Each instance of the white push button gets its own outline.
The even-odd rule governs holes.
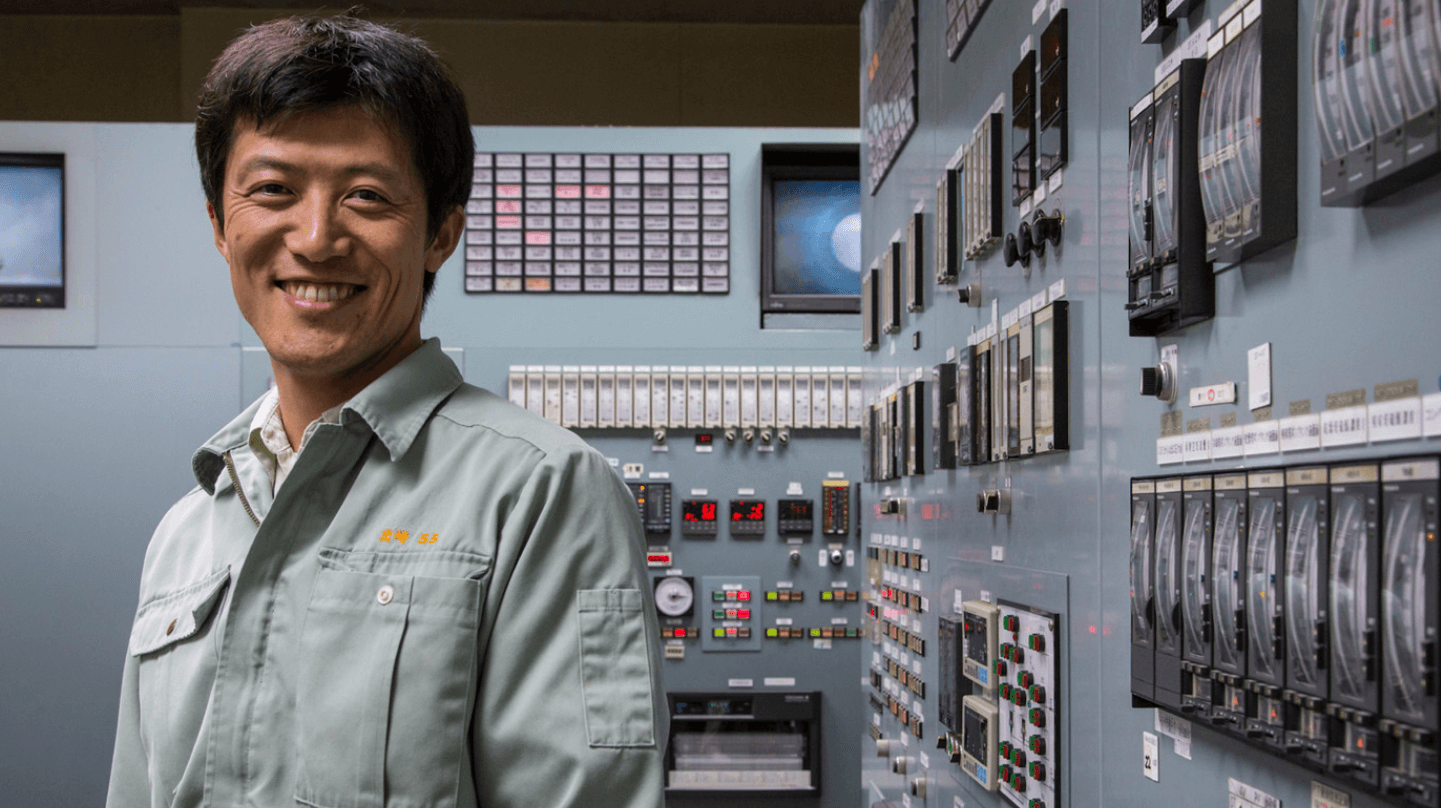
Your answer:
[[[387,584],[380,588],[377,594],[377,600],[382,605],[387,605],[392,602],[394,595],[394,590],[391,585]]]

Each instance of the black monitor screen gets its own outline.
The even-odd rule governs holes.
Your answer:
[[[0,308],[63,308],[65,304],[64,235],[64,156],[60,154],[26,154],[0,153]]]
[[[768,144],[762,148],[762,312],[819,313],[859,313],[862,271],[859,160],[856,144]]]

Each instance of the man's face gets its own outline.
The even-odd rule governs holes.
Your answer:
[[[448,216],[433,243],[426,245],[426,201],[423,186],[404,141],[395,131],[355,106],[306,112],[256,128],[251,121],[239,120],[228,156],[221,199],[223,228],[212,210],[215,244],[229,264],[234,293],[241,312],[261,338],[278,372],[322,382],[370,381],[419,346],[423,273],[436,271],[457,244],[462,218],[458,209]]]

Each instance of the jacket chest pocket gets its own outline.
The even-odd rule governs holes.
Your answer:
[[[488,558],[452,553],[444,571],[458,577],[438,577],[434,565],[417,566],[400,555],[366,553],[349,557],[332,555],[316,578],[302,634],[296,698],[297,722],[297,802],[324,808],[381,808],[385,806],[454,806],[469,766],[467,737],[477,678],[477,638],[489,567]]]
[[[189,741],[198,735],[213,684],[217,661],[214,640],[216,618],[230,581],[230,568],[225,566],[181,587],[152,596],[137,610],[127,650],[138,659],[138,688],[141,736],[147,748],[151,781],[172,784],[179,780],[193,752]]]

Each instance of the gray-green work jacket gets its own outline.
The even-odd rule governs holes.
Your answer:
[[[338,424],[319,426],[275,497],[265,472],[246,446],[254,405],[201,447],[192,460],[199,485],[168,511],[149,544],[127,656],[108,806],[321,806],[325,808],[513,806],[660,806],[666,719],[659,683],[658,628],[642,594],[646,581],[638,516],[623,484],[605,460],[572,434],[469,384],[432,339],[345,405]]]

